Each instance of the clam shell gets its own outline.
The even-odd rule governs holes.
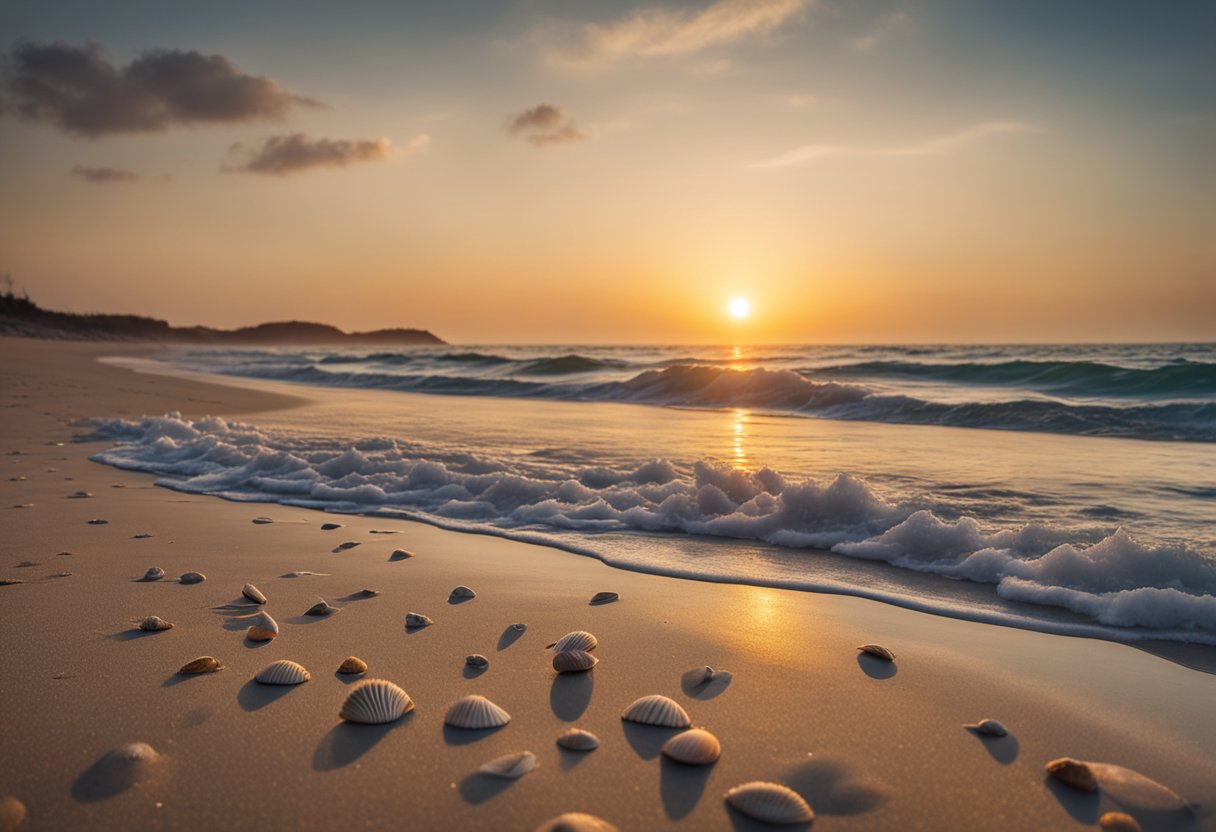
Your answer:
[[[377,596],[380,594],[380,590],[368,589],[364,589],[356,593],[359,597],[365,598],[369,598]]]
[[[368,665],[361,659],[355,656],[348,656],[339,667],[337,672],[343,674],[358,674],[366,672]]]
[[[506,711],[485,697],[478,695],[468,695],[458,700],[448,709],[444,719],[445,724],[453,727],[469,729],[481,729],[499,727],[507,724],[512,719]]]
[[[720,743],[714,735],[703,729],[693,729],[683,732],[669,739],[661,748],[662,753],[671,759],[689,765],[708,765],[717,761],[721,753]]]
[[[344,527],[343,524],[336,523],[332,522],[326,522],[328,523],[323,523],[320,527],[321,530],[334,530],[339,529]]]
[[[1085,762],[1066,757],[1052,760],[1046,764],[1046,771],[1049,776],[1079,790],[1087,792],[1093,792],[1097,790],[1097,782],[1090,768]]]
[[[578,672],[590,670],[598,663],[598,659],[588,652],[577,650],[570,650],[555,653],[552,660],[552,665],[555,670],[560,673]]]
[[[1132,816],[1121,812],[1112,811],[1104,814],[1098,819],[1099,827],[1107,832],[1142,832],[1142,827]]]
[[[390,554],[389,559],[391,561],[398,561],[414,557],[416,555],[412,551],[403,549],[396,549]]]
[[[622,719],[642,724],[676,728],[691,728],[691,721],[686,711],[672,699],[661,695],[650,695],[636,699],[622,714]]]
[[[514,623],[510,625],[511,629],[517,632],[524,632],[527,628],[527,624],[523,623]]]
[[[459,585],[452,590],[449,595],[449,600],[471,599],[476,597],[476,593],[470,588],[463,585]]]
[[[339,717],[345,721],[363,724],[382,724],[396,721],[414,708],[414,703],[403,689],[389,681],[378,679],[360,681],[354,686],[341,707]]]
[[[598,643],[596,637],[588,631],[574,631],[565,635],[552,645],[553,649],[558,652],[574,650],[589,652],[595,649]]]
[[[279,633],[279,625],[267,612],[263,611],[249,618],[251,623],[245,635],[250,641],[261,642],[273,640]]]
[[[187,675],[214,672],[220,670],[223,666],[218,659],[210,656],[201,656],[187,663],[180,668],[178,673]]]
[[[262,684],[275,685],[296,685],[312,679],[308,670],[298,663],[288,660],[279,660],[269,664],[255,675],[254,680]]]
[[[1002,737],[1007,736],[1008,732],[1004,725],[995,719],[984,719],[977,723],[963,726],[975,733],[981,735],[997,737]]]
[[[477,770],[481,773],[507,779],[518,779],[535,768],[537,764],[535,755],[529,751],[524,751],[504,755],[487,762]]]
[[[601,592],[597,592],[591,599],[590,604],[600,604],[612,602],[619,599],[619,593],[608,591]]]
[[[888,648],[875,644],[863,644],[856,648],[862,652],[883,660],[890,661],[895,661],[895,656]]]
[[[157,616],[153,615],[147,617],[140,621],[138,628],[143,631],[158,631],[170,629],[175,625]]]
[[[569,812],[552,819],[536,829],[535,832],[619,832],[617,827],[595,816],[577,812]]]
[[[725,796],[727,802],[736,809],[746,815],[760,821],[776,824],[788,824],[814,821],[815,814],[805,799],[796,792],[781,784],[759,781],[755,781],[731,788]]]
[[[179,582],[182,584],[195,584],[203,582],[206,580],[206,576],[199,572],[191,571],[182,574],[179,578]]]
[[[25,820],[27,812],[23,803],[12,795],[7,795],[0,800],[0,832],[13,832],[19,828]]]
[[[164,577],[165,573],[163,569],[159,567],[150,567],[139,580],[146,582],[158,581]]]
[[[424,627],[434,624],[433,620],[428,616],[411,611],[406,614],[405,624],[406,628],[417,628]]]
[[[252,584],[245,584],[242,589],[242,595],[252,601],[258,604],[263,604],[267,603],[266,596]]]
[[[307,609],[304,615],[315,616],[326,616],[339,611],[339,608],[333,606],[324,600]]]
[[[465,664],[471,667],[481,669],[488,667],[489,661],[484,655],[478,654],[472,654],[467,656],[466,655]]]
[[[270,517],[260,516],[253,518],[252,523],[260,525],[265,524],[270,524],[274,522]]]
[[[599,737],[590,732],[582,729],[568,728],[559,734],[556,741],[558,745],[569,750],[584,751],[592,751],[600,745]]]

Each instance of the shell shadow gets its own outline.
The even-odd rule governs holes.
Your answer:
[[[670,737],[678,733],[680,729],[668,728],[660,726],[645,725],[622,719],[623,732],[628,743],[637,755],[645,760],[653,759],[659,756],[661,747]]]
[[[488,671],[488,665],[481,667],[476,667],[466,663],[463,667],[462,674],[464,678],[469,679],[478,678]]]
[[[240,689],[237,696],[238,702],[244,710],[250,712],[258,710],[282,698],[292,691],[298,685],[267,685],[261,684],[251,679]]]
[[[849,767],[841,762],[824,758],[820,758],[801,763],[786,773],[782,781],[806,798],[818,815],[850,816],[862,814],[878,807],[887,800],[887,796],[877,783],[867,782],[853,774]]]
[[[793,824],[783,824],[778,827],[755,820],[743,814],[730,805],[726,804],[727,813],[733,829],[737,832],[771,832],[775,827],[787,832],[805,832],[811,829],[813,822],[808,822]]]
[[[294,625],[304,625],[315,624],[332,618],[337,613],[328,613],[330,614],[318,616],[302,614],[285,619],[286,622]]]
[[[684,673],[681,679],[681,687],[686,696],[703,700],[711,699],[723,693],[733,680],[733,675],[728,671],[716,671],[711,679],[704,680],[704,667],[693,669]]]
[[[390,562],[398,562],[410,559],[411,555],[401,550],[394,550],[389,556],[387,560]]]
[[[147,637],[155,636],[168,631],[160,630],[146,631],[135,628],[111,634],[106,637],[111,640],[122,642],[141,639]]]
[[[1003,765],[1009,765],[1017,759],[1019,753],[1020,745],[1016,737],[1012,733],[1002,737],[987,736],[970,729],[965,729],[972,733],[993,759]]]
[[[377,595],[366,595],[361,591],[355,591],[336,600],[347,602],[369,600],[379,596]]]
[[[345,684],[349,685],[367,678],[366,672],[357,674],[343,673],[335,671],[333,675],[340,681]]]
[[[91,803],[101,801],[118,795],[140,782],[146,773],[147,765],[134,764],[115,759],[111,753],[107,753],[94,762],[79,775],[73,783],[71,790],[72,798],[81,803]]]
[[[577,767],[582,761],[590,756],[594,750],[590,751],[583,751],[570,749],[559,746],[559,750],[561,767],[563,771],[570,771]]]
[[[168,688],[193,680],[214,675],[217,672],[221,672],[223,670],[203,673],[184,674],[176,672],[169,676],[162,684],[162,688]]]
[[[518,781],[513,779],[494,776],[479,772],[474,772],[463,779],[460,784],[459,791],[462,798],[471,805],[477,805],[485,802],[503,793]]]
[[[1087,825],[1095,825],[1099,817],[1100,799],[1100,792],[1083,792],[1066,785],[1051,777],[1045,777],[1044,781],[1047,789],[1074,820]]]
[[[470,597],[449,596],[447,603],[452,606],[463,604],[475,599]]]
[[[616,602],[620,599],[617,597],[608,598],[599,600],[590,600],[587,605],[595,606],[599,606],[611,604]]]
[[[333,549],[330,553],[339,554],[348,551],[360,545],[360,542],[344,542]]]
[[[857,662],[862,671],[871,678],[879,680],[884,680],[894,677],[899,670],[894,662],[881,659],[866,653],[859,652],[857,656]]]
[[[525,634],[526,630],[518,630],[512,625],[508,625],[500,636],[496,647],[497,651],[501,652],[509,647]]]
[[[340,722],[336,725],[324,736],[314,752],[313,769],[317,771],[333,771],[347,766],[363,757],[391,732],[412,723],[411,714],[407,713],[401,719],[386,725],[365,725]]]
[[[593,670],[579,673],[556,674],[551,685],[550,696],[550,705],[553,712],[559,719],[568,722],[573,722],[581,717],[589,705],[594,686]]]
[[[472,729],[458,728],[445,724],[443,728],[443,735],[445,744],[455,746],[472,744],[490,736],[501,730],[503,726],[480,729]]]
[[[703,795],[713,766],[688,766],[664,757],[661,762],[660,789],[664,811],[671,820],[679,820],[693,811]]]

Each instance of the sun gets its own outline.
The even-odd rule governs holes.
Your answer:
[[[747,318],[751,312],[751,305],[747,298],[741,297],[735,297],[730,300],[728,306],[729,314],[734,318],[740,320]]]

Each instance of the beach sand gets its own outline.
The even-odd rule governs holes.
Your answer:
[[[95,362],[99,355],[147,353],[152,347],[0,339],[0,578],[24,583],[0,587],[0,794],[18,798],[28,811],[22,829],[532,829],[564,811],[590,812],[624,829],[767,829],[724,805],[725,790],[754,779],[784,782],[805,796],[817,813],[816,830],[1083,829],[1108,810],[1130,811],[1148,829],[1212,829],[1216,787],[1216,676],[1187,664],[1211,664],[1211,650],[1176,648],[1177,661],[1136,647],[959,621],[855,598],[674,579],[616,570],[590,558],[486,536],[451,533],[424,525],[187,495],[154,486],[152,478],[88,462],[98,443],[75,442],[83,416],[236,415],[256,424],[256,413],[297,401],[250,388],[143,374]],[[722,742],[722,757],[710,767],[687,767],[660,757],[659,746],[676,731],[623,723],[621,710],[647,693],[671,696]],[[343,724],[337,713],[356,678],[334,673],[348,654],[368,662],[367,677],[393,680],[417,703],[414,712],[387,727]],[[1044,778],[1044,764],[1061,755],[1127,766],[1201,805],[1194,815],[1136,785],[1086,795]],[[447,706],[472,692],[488,697],[511,713],[511,723],[489,734],[444,728]],[[557,676],[545,646],[573,629],[594,632],[600,664],[587,674]],[[282,632],[271,643],[249,643],[234,609],[246,582],[260,587]],[[514,782],[476,773],[480,765],[500,755],[527,749],[537,756],[538,768]],[[312,680],[296,687],[258,686],[253,674],[276,659],[292,659],[311,670]],[[161,756],[130,776],[115,776],[103,758],[112,748],[145,742]],[[595,732],[602,745],[590,753],[564,751],[553,740],[571,725]],[[177,676],[179,666],[202,654],[220,658],[223,671],[191,677]],[[962,726],[989,716],[1011,731],[1004,739],[981,739]],[[691,684],[684,674],[706,665],[732,673],[729,683]],[[884,644],[897,654],[893,665],[858,655],[858,644]],[[140,633],[134,623],[154,614],[175,624],[169,631]],[[436,623],[408,633],[403,625],[407,611],[425,613]],[[342,608],[327,618],[302,615],[321,598]],[[476,599],[449,604],[448,593],[460,583],[474,588]],[[489,669],[474,674],[463,661],[471,652],[488,656]],[[200,585],[179,585],[177,576],[194,569],[208,576]],[[601,590],[621,593],[617,602],[592,606],[588,599]],[[168,574],[158,582],[136,580],[154,565]],[[381,590],[375,598],[351,599],[364,587]],[[390,560],[399,547],[417,556]]]

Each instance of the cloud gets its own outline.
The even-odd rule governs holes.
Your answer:
[[[6,109],[28,120],[48,122],[67,133],[90,138],[119,133],[160,132],[174,126],[235,123],[284,117],[295,106],[318,106],[316,101],[290,93],[268,78],[246,74],[224,57],[187,51],[157,49],[143,52],[125,67],[108,62],[99,43],[87,43],[83,48],[60,42],[49,44],[19,42],[12,50],[3,84],[8,100]]]
[[[134,171],[109,167],[90,167],[77,165],[72,168],[71,175],[83,181],[93,184],[106,184],[136,181],[140,178]]]
[[[521,135],[528,141],[538,148],[559,144],[588,140],[591,136],[580,128],[562,107],[548,104],[541,104],[515,115],[508,120],[507,131],[514,135]]]
[[[855,48],[861,51],[869,51],[875,49],[888,39],[893,33],[904,25],[908,19],[908,15],[904,12],[895,12],[881,16],[871,30],[853,41]]]
[[[220,167],[222,171],[283,176],[314,168],[333,167],[344,167],[361,162],[384,161],[395,154],[389,138],[369,140],[337,140],[322,138],[313,138],[302,133],[269,137],[253,145],[234,143]],[[429,143],[429,138],[423,134],[410,142],[409,150],[417,150]]]
[[[667,9],[659,7],[643,10],[610,24],[589,24],[582,27],[572,42],[550,48],[548,57],[557,63],[586,64],[617,61],[635,57],[672,56],[692,54],[707,48],[725,45],[745,38],[769,34],[810,6],[813,0],[718,0],[704,8],[693,11]]]
[[[749,167],[758,168],[783,167],[831,157],[890,157],[939,155],[959,146],[987,136],[1035,131],[1033,126],[1018,122],[987,122],[968,127],[955,133],[909,145],[885,147],[861,147],[834,145],[807,145],[769,159],[754,163]]]

